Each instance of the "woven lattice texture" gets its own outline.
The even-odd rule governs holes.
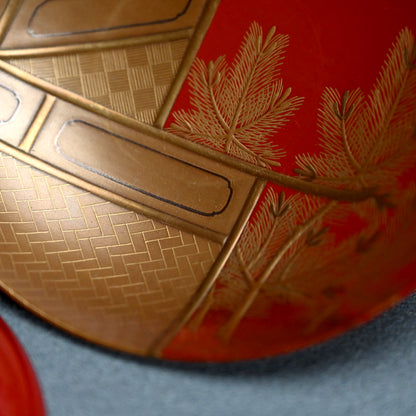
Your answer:
[[[146,123],[153,124],[159,110],[162,106],[173,81],[188,44],[188,40],[180,40],[164,43],[134,46],[123,49],[116,49],[50,57],[40,57],[9,60],[10,63],[30,73],[91,100],[120,113]]]
[[[184,307],[207,273],[219,251],[219,245],[159,223],[127,210],[50,176],[8,156],[0,154],[0,286],[26,300],[30,306],[55,322],[91,339],[126,350],[144,353],[157,336],[161,334]]]

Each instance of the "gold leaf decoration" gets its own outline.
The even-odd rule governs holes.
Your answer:
[[[414,242],[416,195],[415,188],[404,175],[416,162],[416,48],[414,36],[408,29],[403,29],[389,52],[373,89],[367,97],[360,89],[340,92],[332,88],[324,89],[318,116],[320,154],[299,154],[295,171],[302,180],[337,189],[374,189],[372,196],[366,200],[348,203],[298,192],[286,197],[284,192],[269,185],[261,204],[247,226],[220,276],[190,325],[196,329],[210,309],[228,311],[230,316],[219,331],[220,338],[228,342],[244,317],[262,310],[277,302],[301,303],[309,308],[315,308],[314,319],[306,330],[312,331],[340,308],[344,299],[339,293],[348,289],[349,282],[359,279],[370,281],[394,272],[405,263],[416,246]],[[193,106],[202,106],[200,111],[177,113],[176,130],[186,132],[188,138],[204,137],[200,141],[220,150],[242,149],[236,142],[246,143],[238,130],[226,129],[233,124],[233,114],[243,117],[251,128],[271,108],[271,91],[279,91],[279,102],[290,102],[291,110],[300,103],[299,99],[289,99],[270,74],[268,65],[256,67],[260,49],[268,50],[269,39],[276,37],[272,30],[261,43],[261,31],[257,25],[252,25],[232,69],[229,73],[223,57],[206,68],[200,60],[193,74]],[[255,72],[248,76],[261,94],[253,94],[253,105],[243,106],[233,95],[236,90],[241,98],[245,89],[241,79],[250,72],[248,68]],[[255,162],[261,164],[268,160],[262,146],[271,137],[266,133],[249,141],[251,150],[259,155]],[[337,233],[337,228],[342,221],[351,221],[359,227],[359,231]],[[276,112],[273,116],[277,129],[288,115]],[[288,42],[284,36],[275,40],[277,51]],[[213,105],[219,97],[222,104],[216,110]],[[255,108],[255,99],[259,100],[259,110]],[[268,98],[263,100],[263,90]]]
[[[383,188],[391,190],[397,188],[397,179],[400,174],[413,165],[416,152],[416,142],[414,138],[416,111],[416,72],[414,68],[416,51],[415,40],[409,29],[402,30],[389,54],[372,91],[366,99],[359,89],[341,94],[336,90],[328,88],[324,91],[319,116],[320,141],[322,152],[318,155],[298,155],[296,172],[306,179],[318,182],[326,182],[338,187],[349,186],[349,187],[378,186],[383,183]]]
[[[291,97],[291,88],[284,88],[283,83],[279,76],[284,53],[288,43],[288,36],[276,33],[275,27],[271,29],[263,40],[263,31],[257,23],[253,23],[247,33],[240,49],[230,67],[223,56],[207,65],[201,60],[196,60],[190,76],[191,103],[194,109],[189,111],[179,111],[173,114],[175,121],[170,127],[171,131],[181,136],[261,166],[279,166],[278,160],[285,152],[270,139],[290,118],[301,103],[303,99]]]
[[[261,266],[251,262],[247,263],[240,253],[245,249],[244,237],[235,252],[240,270],[239,274],[244,276],[250,283],[242,295],[237,300],[237,304],[233,306],[231,316],[222,329],[222,337],[226,340],[230,338],[238,325],[270,282],[279,285],[287,280],[293,267],[308,248],[318,246],[327,233],[328,228],[322,224],[325,216],[339,204],[333,200],[329,202],[308,196],[294,198],[291,202],[292,208],[274,223],[269,231],[271,236],[266,242],[267,246],[261,246],[259,251],[255,253],[255,258],[261,261]],[[230,271],[225,270],[220,282],[226,290],[225,296],[229,296],[239,285],[237,272],[233,263],[229,264]],[[281,232],[278,225],[281,221]]]

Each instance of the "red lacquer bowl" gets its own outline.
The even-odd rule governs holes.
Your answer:
[[[45,416],[45,410],[41,395],[41,392],[35,374],[27,357],[22,347],[15,336],[1,318],[0,321],[0,416]]]
[[[414,147],[416,132],[416,3],[412,1],[352,1],[346,2],[261,0],[257,2],[222,1],[198,55],[200,59],[175,105],[173,116],[168,122],[177,134],[243,158],[242,143],[248,146],[255,141],[248,130],[255,124],[240,115],[234,129],[232,113],[241,94],[246,94],[241,107],[263,115],[270,111],[265,85],[252,90],[240,88],[238,77],[254,85],[249,71],[257,65],[248,57],[256,55],[260,62],[268,52],[265,46],[269,35],[279,44],[279,36],[288,36],[279,58],[279,75],[274,78],[291,97],[301,97],[301,103],[292,103],[292,110],[272,133],[265,122],[259,129],[257,138],[269,132],[269,140],[285,152],[278,166],[270,169],[301,180],[308,184],[343,189],[377,188],[373,202],[358,203],[342,202],[338,213],[325,212],[319,221],[319,209],[328,209],[328,199],[318,201],[318,207],[310,208],[295,198],[305,198],[305,194],[278,180],[269,189],[270,197],[250,220],[255,237],[244,236],[215,286],[188,323],[163,352],[168,358],[228,360],[253,358],[288,352],[323,341],[371,319],[411,293],[416,288],[414,183],[416,179]],[[305,209],[291,230],[283,228],[287,225],[282,214],[282,237],[276,236],[276,243],[271,251],[263,250],[273,221],[278,224],[279,205],[284,208],[283,192],[294,210]],[[235,95],[227,82],[234,82]],[[234,136],[225,144],[231,130]],[[211,128],[204,129],[204,124],[211,122]],[[400,152],[407,154],[399,160]]]
[[[416,288],[416,4],[414,0],[353,0],[345,2],[322,0],[152,0],[121,0],[111,9],[112,1],[89,0],[89,9],[80,1],[27,1],[6,3],[0,24],[4,37],[0,48],[0,178],[0,288],[41,317],[74,334],[100,344],[134,354],[179,360],[224,361],[251,359],[289,352],[321,342],[367,321],[404,298]]]

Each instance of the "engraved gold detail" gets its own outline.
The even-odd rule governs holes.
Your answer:
[[[98,41],[89,43],[85,42],[76,44],[60,45],[54,45],[43,47],[19,49],[0,49],[0,58],[5,60],[20,59],[27,59],[31,58],[67,55],[74,55],[80,53],[95,51],[96,52],[111,49],[119,49],[153,44],[174,42],[180,40],[184,41],[193,38],[193,30],[190,28],[172,32],[145,36],[113,40]]]
[[[33,9],[28,25],[28,32],[34,37],[49,37],[72,36],[79,34],[85,35],[96,32],[109,31],[117,29],[159,25],[176,21],[186,14],[191,4],[191,0],[179,0],[167,2],[163,0],[143,0],[139,2],[135,0],[125,0],[114,7],[113,0],[90,0],[86,8],[83,0],[76,0],[60,3],[52,0],[44,0]],[[66,20],[56,22],[56,17],[63,14]],[[90,19],[92,14],[95,19]]]
[[[258,180],[255,185],[233,229],[211,269],[209,271],[205,279],[193,296],[189,303],[185,308],[183,314],[178,317],[167,330],[149,349],[148,354],[152,356],[160,356],[163,350],[183,326],[188,322],[191,317],[200,306],[204,300],[212,290],[229,257],[234,249],[256,205],[265,185],[264,181]]]
[[[309,182],[301,179],[257,166],[229,156],[206,147],[201,146],[191,141],[139,122],[109,109],[62,88],[35,77],[1,60],[0,61],[0,69],[7,73],[25,81],[27,83],[45,91],[62,99],[124,125],[161,139],[197,154],[201,155],[215,161],[248,174],[277,184],[286,187],[303,192],[343,201],[361,201],[367,199],[373,195],[373,190],[367,188],[355,190],[345,189],[339,189]]]
[[[178,112],[172,130],[185,138],[161,130],[219,2],[215,1],[182,1],[184,13],[171,14],[158,26],[130,24],[125,27],[95,28],[82,40],[79,36],[86,21],[70,19],[76,30],[28,37],[24,30],[37,2],[9,1],[0,19],[0,31],[3,42],[0,59],[4,88],[12,93],[0,132],[5,141],[0,142],[0,265],[2,289],[43,317],[72,332],[106,345],[141,354],[160,356],[167,345],[186,324],[196,330],[211,309],[229,310],[229,318],[218,333],[228,343],[244,318],[259,306],[279,301],[327,305],[308,329],[316,327],[340,307],[332,299],[333,282],[325,267],[353,254],[359,257],[372,248],[386,248],[380,225],[387,222],[388,213],[397,204],[405,219],[414,198],[413,192],[398,189],[397,177],[414,164],[415,148],[413,137],[416,123],[415,65],[416,49],[412,33],[404,29],[388,58],[373,92],[367,98],[358,90],[342,93],[326,88],[320,113],[322,154],[297,156],[296,178],[268,169],[279,165],[284,152],[269,140],[274,131],[285,124],[302,102],[281,82],[278,71],[288,39],[272,30],[264,38],[260,27],[253,23],[231,68],[221,59],[207,65],[198,60],[190,78],[198,106],[193,112]],[[192,157],[204,173],[216,172],[230,182],[233,191],[231,216],[214,226],[168,209],[161,203],[155,206],[130,195],[138,189],[132,169],[106,168],[102,153],[89,151],[88,140],[77,141],[79,149],[70,149],[62,142],[66,127],[78,125],[106,133],[115,156],[117,148],[128,142],[123,155],[134,154],[140,146],[147,151],[163,144],[163,155],[189,164]],[[331,251],[330,226],[347,212],[368,222],[368,227]],[[253,222],[248,222],[267,181],[313,196],[296,195],[287,199],[282,191],[278,193],[270,186]],[[322,256],[322,266],[308,271],[296,261],[302,256],[308,266],[312,257]],[[11,124],[27,121],[8,138]],[[316,279],[318,289],[311,289],[310,277]],[[213,200],[215,216],[222,205]],[[310,301],[309,293],[317,296],[318,302]],[[207,149],[188,139],[213,147]],[[343,205],[337,201],[357,202]]]
[[[105,50],[50,57],[34,57],[26,59],[13,59],[8,62],[36,76],[122,114],[140,121],[151,124],[155,121],[157,114],[163,103],[176,74],[179,63],[183,57],[188,43],[187,39],[172,42]]]
[[[233,189],[229,180],[225,177],[192,164],[157,151],[137,144],[125,137],[120,136],[99,127],[77,119],[64,123],[55,139],[55,147],[58,153],[77,167],[86,168],[92,172],[105,177],[121,185],[152,197],[183,210],[207,217],[212,217],[222,214],[227,208],[232,196]],[[194,178],[185,182],[178,180],[178,177]],[[164,169],[156,171],[154,166],[164,166]],[[109,152],[112,156],[111,160],[107,160]],[[152,193],[157,189],[157,194]],[[92,159],[91,153],[95,154]]]
[[[303,100],[297,97],[290,97],[292,88],[284,88],[280,76],[279,70],[288,41],[288,36],[276,34],[274,27],[263,40],[262,30],[258,24],[252,24],[232,66],[228,68],[224,56],[206,66],[203,61],[197,60],[190,77],[194,110],[190,112],[175,112],[175,121],[170,127],[172,131],[179,135],[233,155],[261,166],[280,166],[278,160],[285,153],[268,139],[287,122]]]
[[[172,146],[159,143],[159,151],[147,137],[144,143],[137,139],[150,132],[152,137],[160,137],[160,129],[149,130],[129,116],[129,100],[120,93],[130,95],[132,84],[146,89],[148,82],[171,80],[171,74],[165,71],[166,64],[170,67],[172,58],[181,59],[184,52],[183,48],[175,49],[170,42],[154,45],[138,45],[124,49],[105,50],[69,55],[38,57],[16,61],[26,69],[38,75],[34,76],[1,60],[2,69],[53,96],[73,103],[118,122],[140,129],[140,133],[120,129],[121,127],[93,117],[58,101],[54,109],[48,107],[49,97],[21,141],[20,149],[35,155],[37,159],[19,153],[5,144],[1,145],[2,150],[24,161],[88,190],[158,219],[194,232],[217,241],[223,241],[233,223],[229,214],[234,211],[235,201],[243,202],[253,180],[243,176],[238,179],[231,177],[232,183],[221,174],[228,175],[231,171],[222,169],[222,174],[214,173],[215,177],[226,183],[225,198],[221,203],[216,196],[221,196],[217,189],[213,194],[212,216],[216,216],[227,208],[226,218],[213,227],[201,219],[196,222],[180,213],[181,208],[197,215],[207,216],[205,211],[195,206],[193,202],[186,204],[186,193],[183,201],[173,201],[173,209],[164,210],[163,203],[170,200],[159,192],[154,195],[163,205],[152,209],[155,203],[150,203],[151,192],[141,188],[140,183],[147,178],[142,175],[137,187],[134,171],[128,172],[121,159],[115,168],[121,170],[119,175],[107,169],[100,170],[108,158],[104,153],[99,161],[97,152],[90,152],[91,145],[88,140],[82,141],[79,151],[88,153],[87,160],[69,157],[59,152],[59,141],[68,129],[56,130],[61,119],[61,128],[72,125],[95,126],[97,131],[105,131],[111,125],[112,131],[108,131],[107,137],[119,138],[120,150],[125,152],[129,146],[134,153],[141,145],[144,152],[154,149],[153,154],[166,153]],[[210,0],[195,31],[195,36],[186,54],[186,61],[181,70],[185,71],[209,24],[218,2]],[[99,103],[88,100],[102,98],[104,92],[110,90],[118,99],[113,101],[121,105],[110,111]],[[170,180],[176,178],[182,169],[190,168],[191,159],[186,157],[177,174],[171,171]],[[184,156],[176,151],[177,156],[171,152],[166,159],[172,165],[176,159],[180,162]],[[210,175],[212,163],[202,162],[199,172]],[[137,101],[148,110],[145,95],[141,94]],[[150,70],[156,66],[163,72],[157,76]],[[194,190],[187,193],[192,198],[198,198],[198,191]],[[141,202],[134,195],[134,190],[142,194]],[[153,97],[155,87],[149,84],[149,91]],[[118,189],[125,189],[120,195],[112,194]],[[177,45],[186,45],[187,41],[177,41]],[[247,189],[242,193],[237,189],[242,187]],[[51,138],[47,145],[45,137]],[[68,172],[74,173],[75,177],[71,177]],[[70,113],[73,119],[66,119]],[[228,208],[232,192],[233,198]],[[175,198],[182,198],[180,193]],[[15,143],[6,139],[11,145]],[[153,177],[162,184],[159,178]],[[76,84],[82,86],[78,90]],[[50,110],[52,113],[47,121]]]
[[[20,108],[21,104],[21,100],[18,94],[14,91],[8,87],[0,84],[0,101],[2,105],[0,109],[0,124],[3,125],[10,123],[15,116],[18,112]]]
[[[164,33],[165,34],[188,28],[194,27],[204,10],[206,0],[186,0],[172,1],[156,0],[159,4],[163,2],[163,7],[149,7],[150,0],[123,0],[116,4],[110,0],[90,0],[87,8],[81,0],[65,2],[30,0],[24,0],[18,9],[11,7],[6,10],[13,17],[7,21],[7,32],[2,43],[3,49],[21,49],[84,43],[147,36]],[[65,13],[65,19],[52,18],[44,25],[49,27],[50,34],[38,33],[41,29],[34,29],[33,25],[41,10],[47,11],[45,6],[56,8],[58,15]],[[159,14],[173,17],[169,19],[157,19],[153,21],[148,12],[155,16]],[[109,27],[97,23],[110,14]],[[137,19],[144,18],[147,14],[149,24],[141,24]],[[81,7],[81,12],[74,15],[75,6]],[[83,30],[92,25],[99,30]],[[132,8],[136,11],[132,16],[131,12]],[[70,12],[63,12],[66,7]],[[66,25],[67,29],[62,29]],[[91,17],[94,12],[94,18]],[[182,11],[178,13],[178,9]]]
[[[218,254],[220,246],[204,239],[162,224],[113,204],[35,169],[1,153],[0,162],[0,253],[1,287],[13,297],[18,299],[50,321],[70,331],[113,347],[144,354],[154,340],[168,326],[202,281]]]
[[[203,12],[205,1],[192,1],[185,19],[161,30],[155,26],[149,33],[125,31],[123,37],[93,36],[86,42],[74,36],[58,42],[32,40],[26,45],[16,34],[23,15],[35,3],[27,0],[19,10],[19,2],[10,2],[0,22],[4,39],[1,52],[2,93],[8,103],[2,114],[0,152],[0,171],[0,287],[11,296],[46,319],[69,331],[105,345],[144,355],[176,317],[201,283],[218,255],[228,232],[215,231],[124,197],[53,166],[54,157],[49,164],[34,156],[51,124],[58,123],[60,110],[63,123],[71,121],[70,114],[77,114],[107,127],[117,126],[109,133],[122,132],[123,138],[136,144],[137,136],[163,147],[163,152],[176,147],[175,138],[165,145],[160,141],[164,133],[137,122],[139,118],[150,123],[158,116],[160,121],[166,116],[219,2],[211,0]],[[207,160],[201,164],[205,170],[217,163]],[[156,102],[156,107],[151,108],[150,99]],[[247,197],[240,194],[241,204]],[[3,59],[13,60],[13,66]],[[103,91],[110,92],[105,98]]]
[[[185,55],[178,69],[178,73],[167,96],[163,105],[159,112],[154,124],[157,128],[163,128],[166,121],[170,113],[177,96],[179,93],[188,74],[197,52],[201,45],[206,32],[207,32],[219,4],[220,0],[210,0],[205,5],[204,11],[198,22],[188,48],[188,51]]]
[[[341,306],[331,299],[334,284],[334,273],[323,270],[342,259],[360,257],[374,246],[377,251],[389,241],[396,228],[403,228],[402,218],[408,218],[408,214],[390,212],[397,206],[397,211],[410,211],[402,202],[414,199],[412,184],[403,189],[399,178],[414,165],[416,157],[416,144],[414,140],[414,127],[416,123],[416,47],[414,37],[408,29],[403,29],[388,56],[373,90],[366,100],[360,89],[342,94],[330,88],[324,91],[319,123],[323,151],[317,155],[300,155],[295,173],[311,183],[328,185],[334,189],[373,189],[372,197],[357,204],[341,205],[327,194],[329,201],[312,196],[296,194],[287,200],[283,192],[277,193],[270,187],[260,209],[245,230],[226,266],[217,280],[204,295],[205,301],[198,300],[198,309],[191,322],[190,317],[196,310],[191,306],[182,324],[196,331],[210,309],[228,310],[231,315],[217,333],[225,342],[229,342],[243,318],[257,308],[263,310],[274,302],[299,302],[310,307],[320,307],[324,309],[310,325],[309,330],[318,326]],[[262,42],[261,31],[257,25],[252,25],[234,65],[236,69],[229,76],[223,59],[206,65],[199,60],[192,73],[191,83],[197,108],[188,112],[178,112],[171,130],[185,137],[230,153],[232,143],[241,150],[236,156],[249,159],[254,163],[265,164],[264,151],[261,147],[254,150],[240,146],[243,136],[236,136],[237,128],[231,129],[234,118],[247,111],[255,126],[257,116],[261,122],[271,107],[269,103],[259,112],[251,108],[249,99],[246,110],[240,102],[233,103],[232,92],[224,95],[231,101],[224,103],[217,99],[227,88],[227,81],[233,89],[238,82],[233,79],[237,71],[247,76],[241,87],[243,94],[249,91],[252,73],[237,69],[252,62],[257,65],[259,53],[269,42],[279,48],[279,40],[272,29]],[[334,247],[329,231],[346,215],[355,216],[367,224],[359,234],[352,235]],[[335,276],[341,286],[353,277],[348,269]],[[362,256],[370,258],[362,261],[371,269],[375,269],[379,261],[373,256]],[[259,87],[255,90],[259,97],[265,96],[271,82],[265,82],[263,87],[266,91],[263,96]],[[318,294],[311,288],[311,275],[317,280]],[[210,135],[205,133],[214,126],[218,129]],[[280,93],[286,100],[289,94],[280,89]],[[244,119],[235,124],[244,128]],[[271,102],[282,100],[279,94]],[[307,261],[310,268],[301,267]],[[386,222],[391,230],[386,232]],[[401,258],[400,253],[395,253],[396,258]],[[261,73],[267,73],[267,69],[263,68]]]
[[[25,153],[0,141],[0,151],[5,153],[19,160],[58,178],[68,183],[86,190],[107,200],[131,210],[157,220],[161,222],[170,224],[176,227],[203,237],[215,242],[222,243],[226,237],[226,235],[201,226],[152,208],[130,199],[121,196],[98,186],[96,186],[73,175],[69,174]]]

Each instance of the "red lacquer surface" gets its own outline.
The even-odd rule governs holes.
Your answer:
[[[28,359],[22,347],[14,335],[4,322],[0,318],[0,416],[45,416],[45,411],[40,390],[34,372]]]
[[[416,3],[412,1],[366,1],[330,2],[323,0],[308,1],[304,0],[292,1],[269,0],[249,1],[223,0],[200,50],[198,56],[207,63],[223,55],[227,55],[227,62],[231,63],[250,24],[256,20],[267,34],[271,26],[276,26],[278,32],[289,35],[290,41],[281,70],[281,75],[285,87],[291,86],[294,95],[304,97],[304,102],[293,118],[274,139],[285,148],[287,154],[281,167],[275,170],[291,175],[295,166],[295,155],[306,152],[314,153],[318,151],[317,117],[322,93],[326,86],[342,91],[360,88],[366,94],[370,93],[388,52],[400,31],[406,26],[416,35]],[[364,281],[351,278],[344,284],[332,287],[334,298],[340,299],[337,310],[330,319],[325,319],[316,327],[308,326],[310,309],[288,302],[277,303],[266,311],[263,316],[247,317],[243,319],[229,342],[224,342],[216,334],[231,313],[219,310],[209,312],[196,332],[185,326],[165,350],[163,356],[170,359],[224,361],[229,360],[258,358],[296,350],[325,340],[371,319],[409,294],[416,288],[416,257],[408,257],[389,275],[374,276]],[[174,111],[190,108],[189,85],[185,85],[175,105]],[[335,228],[336,238],[341,238],[359,225],[354,221]],[[405,186],[416,178],[414,169],[408,169],[401,180]],[[408,244],[415,246],[415,239],[409,239]],[[173,121],[172,116],[166,126]],[[409,227],[416,227],[413,222]]]

